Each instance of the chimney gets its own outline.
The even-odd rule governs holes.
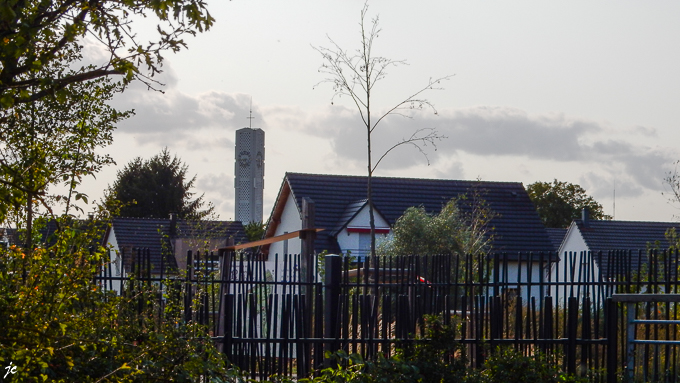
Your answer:
[[[170,213],[169,218],[170,218],[170,222],[169,231],[170,238],[172,238],[176,237],[177,231],[177,227],[176,229],[177,223],[177,215],[174,213]]]
[[[582,215],[581,219],[584,227],[588,227],[589,225],[589,212],[587,207],[584,207],[582,210]]]

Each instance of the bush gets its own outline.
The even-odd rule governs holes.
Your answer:
[[[456,341],[456,332],[451,326],[444,326],[439,318],[430,316],[426,318],[426,336],[399,350],[394,357],[387,358],[381,355],[375,360],[365,360],[358,354],[349,355],[343,351],[326,356],[331,358],[337,366],[321,370],[317,377],[300,380],[306,383],[480,383],[526,383],[588,382],[587,378],[579,378],[559,371],[548,358],[540,354],[525,356],[511,349],[497,349],[486,361],[482,370],[478,371],[467,367],[467,360],[464,347]],[[292,381],[284,378],[275,382],[287,383]]]
[[[484,362],[484,367],[475,381],[482,383],[513,383],[536,382],[547,383],[570,382],[588,382],[588,378],[581,378],[562,372],[543,354],[538,354],[530,356],[523,355],[511,348],[499,348]]]
[[[102,263],[107,261],[104,248],[90,250],[90,243],[100,233],[88,233],[90,228],[71,228],[64,226],[51,241],[53,245],[34,248],[31,252],[15,246],[0,251],[0,367],[15,366],[14,374],[7,376],[6,381],[19,382],[100,382],[205,381],[220,382],[241,380],[238,371],[232,369],[215,348],[206,330],[196,324],[173,320],[171,312],[159,315],[159,308],[155,305],[157,293],[152,286],[137,290],[134,296],[120,296],[102,291],[94,279]]]

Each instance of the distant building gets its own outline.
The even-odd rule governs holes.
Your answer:
[[[430,213],[438,213],[449,200],[478,191],[496,216],[489,225],[493,251],[506,253],[515,258],[519,252],[555,252],[554,247],[533,205],[521,183],[379,177],[373,177],[373,192],[376,233],[381,237],[389,235],[395,222],[409,207],[422,206]],[[309,198],[316,203],[316,227],[326,229],[318,234],[314,246],[316,252],[326,251],[343,254],[350,250],[354,256],[368,256],[370,241],[370,230],[366,197],[366,176],[353,176],[286,173],[274,206],[266,231],[265,239],[301,229],[302,198]],[[275,243],[268,248],[269,254],[283,253],[283,243]],[[288,253],[300,253],[300,242],[290,240]]]
[[[111,263],[106,266],[102,274],[109,277],[125,277],[130,274],[133,257],[137,256],[138,251],[148,251],[150,256],[151,275],[155,277],[174,274],[187,268],[187,251],[206,253],[218,247],[225,247],[233,237],[234,243],[248,242],[241,222],[225,221],[193,221],[169,219],[116,217],[112,219],[111,225],[106,231],[103,243],[111,249]],[[110,289],[121,292],[120,281],[112,281]]]
[[[235,150],[235,169],[234,173],[235,177],[234,183],[235,191],[235,220],[240,221],[245,225],[251,222],[262,222],[263,212],[264,168],[265,149],[264,145],[265,135],[262,129],[243,128],[236,131]]]
[[[565,290],[571,290],[580,289],[583,294],[589,293],[594,296],[594,290],[588,291],[586,285],[593,282],[604,281],[615,281],[618,275],[636,272],[649,263],[648,250],[653,249],[666,249],[670,246],[666,236],[667,229],[674,228],[680,231],[680,224],[675,222],[622,221],[612,220],[591,220],[585,209],[581,219],[573,221],[568,229],[559,249],[559,261],[552,264],[551,277],[552,281],[560,282]],[[672,268],[677,268],[677,259],[673,261]],[[565,296],[566,291],[561,293],[557,291],[561,296]],[[598,299],[605,299],[601,295]]]
[[[377,239],[381,240],[391,235],[393,226],[397,220],[409,207],[422,206],[428,213],[438,214],[446,203],[452,199],[478,192],[495,215],[488,226],[492,254],[498,254],[509,263],[499,277],[501,282],[521,280],[522,286],[512,287],[514,293],[529,297],[529,288],[536,297],[540,289],[528,285],[538,283],[544,276],[550,262],[555,260],[555,248],[523,185],[517,182],[496,182],[378,177],[373,177],[373,192],[375,223]],[[325,250],[335,254],[350,254],[360,260],[370,254],[370,238],[369,209],[366,199],[366,176],[354,176],[286,173],[266,229],[265,239],[302,229],[302,200],[309,197],[315,204],[315,228],[326,229],[317,234],[314,244],[314,251],[319,253]],[[291,239],[262,247],[271,269],[281,262],[284,254],[299,254],[301,250],[301,239]],[[462,204],[461,209],[464,214],[470,214],[469,206]]]

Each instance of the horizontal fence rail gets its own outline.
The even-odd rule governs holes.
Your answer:
[[[204,324],[228,359],[257,379],[276,374],[298,377],[308,377],[325,364],[324,352],[342,350],[371,358],[380,354],[389,356],[425,334],[427,315],[434,315],[457,330],[456,339],[463,347],[471,367],[482,367],[486,357],[498,347],[511,347],[525,355],[543,355],[569,373],[590,376],[592,380],[613,382],[623,376],[628,363],[627,347],[628,315],[634,309],[639,321],[635,336],[639,358],[632,376],[677,381],[676,365],[680,362],[678,327],[652,320],[679,321],[677,303],[637,303],[630,307],[611,300],[614,294],[680,294],[678,251],[657,251],[590,253],[499,253],[488,255],[417,255],[370,258],[355,263],[351,257],[332,255],[304,258],[299,255],[269,255],[227,252],[219,255],[208,252],[188,252],[185,270],[172,270],[163,256],[157,271],[152,267],[148,250],[141,249],[133,253],[121,254],[119,274],[114,264],[106,264],[98,280],[103,288],[125,294],[154,285],[159,291],[159,314],[169,296],[181,300],[184,320]],[[644,344],[651,339],[671,342],[656,344]]]

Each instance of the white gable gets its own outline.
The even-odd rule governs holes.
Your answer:
[[[110,258],[109,262],[101,273],[102,277],[125,277],[126,275],[123,265],[119,247],[113,226],[111,228],[107,237],[105,247],[109,249]],[[116,291],[120,294],[122,290],[120,280],[114,280],[110,282],[108,281],[102,283],[107,283],[106,289],[112,288],[112,290]]]
[[[353,256],[357,257],[357,260],[361,260],[366,256],[370,255],[370,213],[367,205],[365,205],[336,236],[339,246],[343,254],[349,253]],[[391,232],[389,225],[385,219],[374,209],[374,216],[376,231],[376,240],[379,241],[387,237]]]
[[[288,196],[282,212],[280,222],[277,226],[274,235],[275,236],[293,232],[302,229],[302,222],[301,215],[293,196],[291,192]],[[278,242],[271,244],[269,251],[269,257],[272,261],[277,253],[281,258],[284,253],[291,254],[300,254],[301,250],[301,239],[291,239],[286,241]]]
[[[586,287],[580,283],[593,281],[599,279],[600,273],[597,263],[593,260],[589,254],[590,250],[577,224],[572,222],[560,246],[558,253],[559,261],[552,265],[550,280],[554,282],[568,282],[557,291],[553,288],[552,295],[563,296],[568,292],[575,294],[577,290],[583,290],[580,294],[586,294]],[[596,293],[594,289],[588,292],[592,296]]]

